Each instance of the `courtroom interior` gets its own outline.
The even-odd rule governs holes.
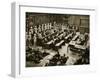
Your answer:
[[[55,66],[59,66],[76,65],[89,65],[90,63],[90,16],[88,15],[71,14],[51,13],[40,13],[30,12],[26,12],[25,15],[25,50],[25,62],[26,67],[40,67]]]

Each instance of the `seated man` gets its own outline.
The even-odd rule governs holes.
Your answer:
[[[57,38],[55,42],[55,43],[59,43],[60,42],[60,38]]]
[[[48,42],[47,38],[45,38],[44,41],[46,44]]]
[[[46,56],[50,54],[48,53],[44,50],[44,51],[42,54],[44,58]]]
[[[59,59],[60,55],[58,50],[57,53],[55,56],[56,57],[58,57]]]
[[[68,57],[65,57],[65,53],[62,57],[61,55],[61,65],[64,65],[68,59],[70,57],[66,56]]]

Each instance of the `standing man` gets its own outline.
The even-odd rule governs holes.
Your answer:
[[[36,34],[34,34],[34,47],[36,47],[37,39]]]

